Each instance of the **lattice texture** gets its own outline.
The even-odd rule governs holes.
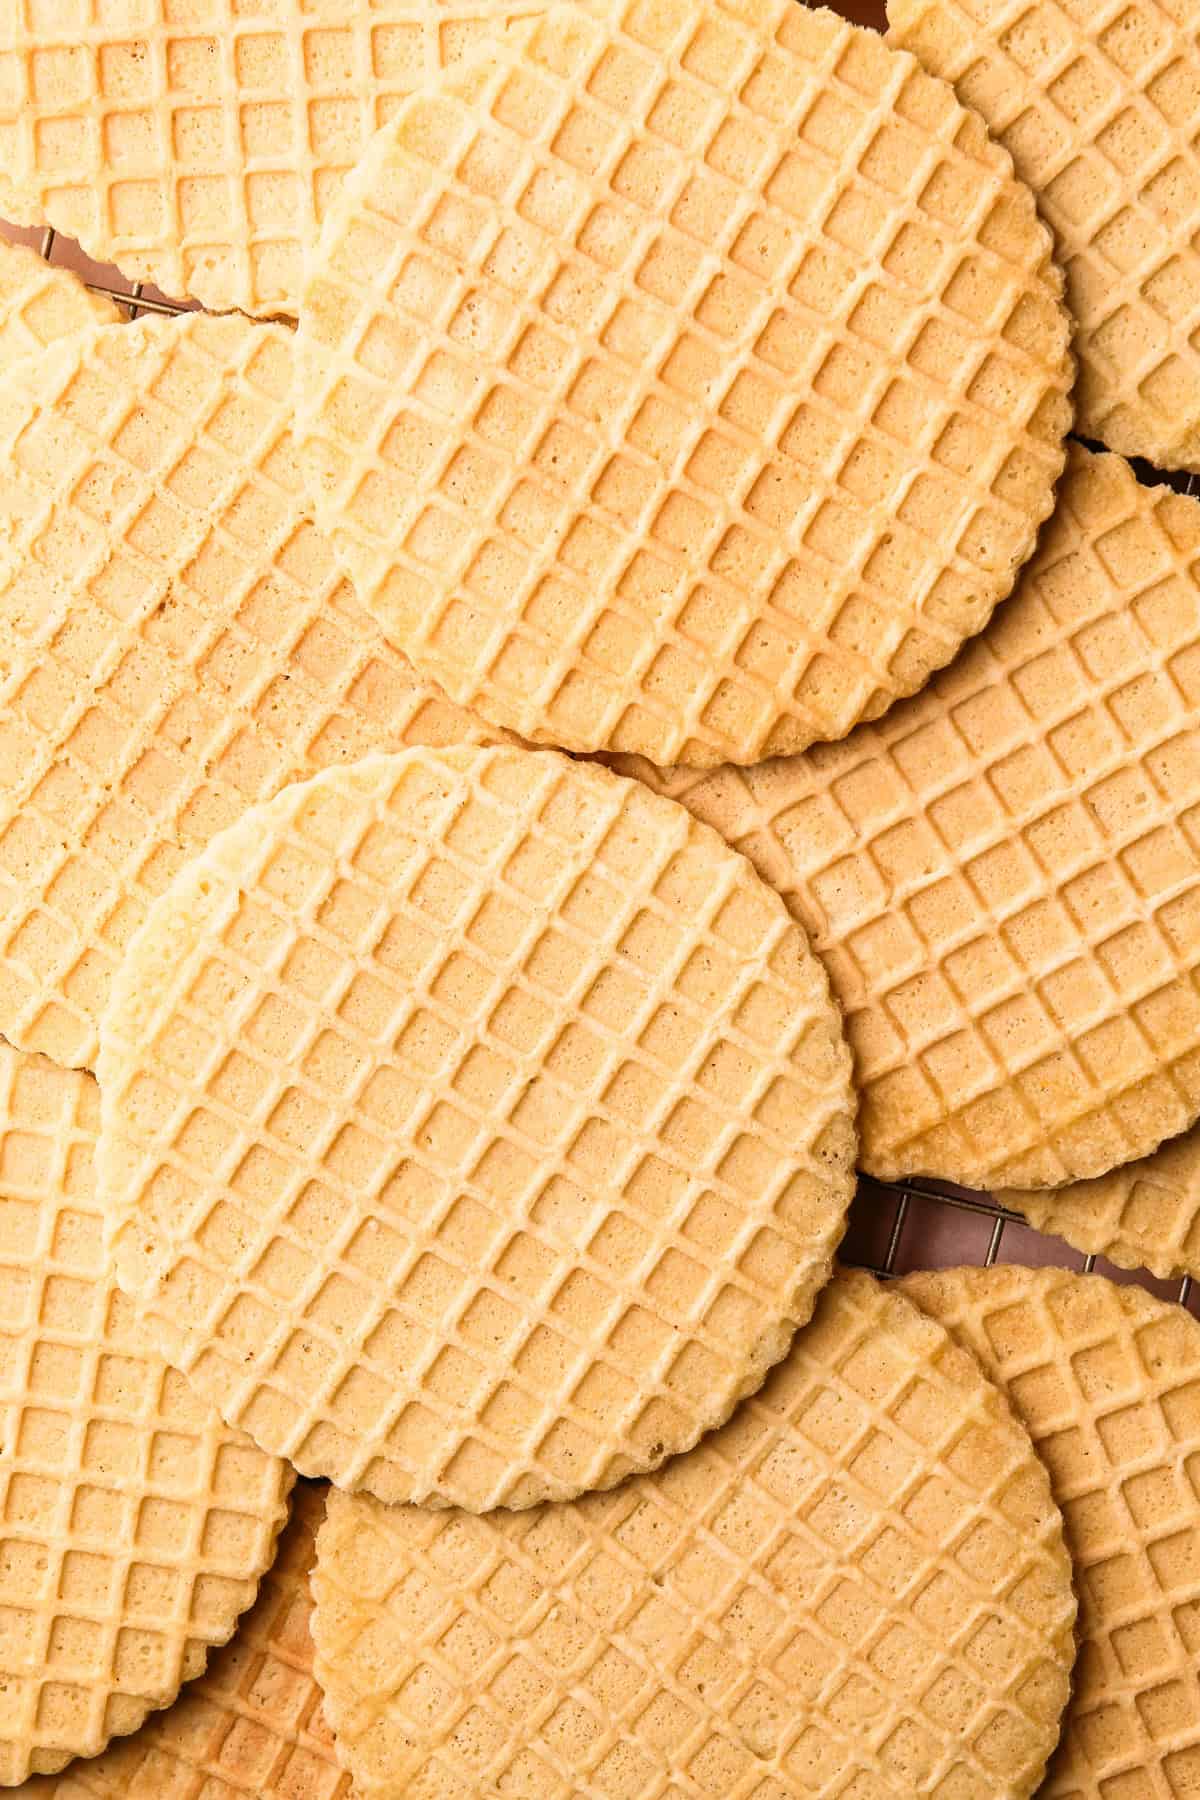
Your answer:
[[[31,1772],[56,1770],[75,1755],[95,1755],[112,1736],[129,1733],[203,1669],[210,1646],[223,1644],[254,1595],[285,1518],[291,1471],[224,1424],[155,1353],[105,1263],[92,1163],[99,1108],[92,1078],[0,1046],[0,1782],[13,1785]]]
[[[1115,449],[1149,458],[1165,468],[1200,468],[1200,11],[1195,0],[1032,0],[889,0],[890,40],[911,48],[931,71],[955,82],[962,100],[980,112],[1037,194],[1040,210],[1054,231],[1076,329],[1078,427]]]
[[[1190,1125],[1200,1110],[1200,734],[1200,502],[1138,483],[1127,463],[1075,448],[1059,491],[1058,508],[1012,598],[949,670],[877,726],[860,728],[845,743],[741,772],[729,768],[705,777],[635,768],[746,852],[810,932],[845,1011],[861,1094],[862,1166],[885,1179],[917,1171],[974,1185],[1049,1186],[1106,1172]]]
[[[43,220],[79,240],[89,254],[177,296],[193,295],[214,311],[237,307],[258,315],[298,311],[303,254],[341,182],[371,136],[403,97],[531,6],[527,0],[319,0],[74,0],[7,0],[0,24],[0,197],[5,215],[29,224]]]
[[[1200,1275],[1200,1130],[1194,1129],[1170,1141],[1150,1155],[1115,1169],[1105,1176],[1051,1190],[1008,1190],[997,1196],[1004,1204],[1022,1213],[1040,1231],[1056,1234],[1087,1254],[1102,1255],[1120,1267],[1149,1270],[1159,1276]]]
[[[1060,1748],[1050,1765],[1043,1800],[1183,1800],[1194,1792],[1200,1761],[1200,1697],[1196,1672],[1200,1603],[1200,1386],[1200,1325],[1181,1308],[1136,1289],[1059,1269],[961,1269],[906,1278],[902,1288],[979,1357],[987,1374],[1003,1387],[1046,1464],[1063,1519],[1080,1601],[1080,1650]]]
[[[436,1515],[332,1493],[314,1575],[317,1668],[341,1754],[366,1800],[411,1800],[510,1792],[538,1800],[722,1796],[722,1800],[940,1795],[963,1800],[1010,1800],[1033,1793],[1057,1736],[1074,1648],[1070,1567],[1045,1473],[996,1390],[932,1322],[865,1274],[840,1274],[820,1298],[815,1316],[757,1398],[688,1455],[607,1495],[523,1514]]]
[[[689,1444],[764,1379],[826,1278],[854,1183],[849,1058],[822,971],[780,901],[710,831],[636,785],[544,752],[459,750],[375,758],[288,790],[209,846],[158,905],[117,979],[103,1047],[105,1193],[118,1222],[121,1277],[153,1312],[170,1354],[227,1416],[310,1472],[396,1500],[518,1506],[610,1483]]]
[[[312,262],[300,330],[300,434],[317,508],[363,598],[395,640],[454,697],[539,742],[643,752],[657,762],[746,761],[840,735],[942,666],[1008,590],[1051,504],[1068,416],[1067,325],[1045,231],[1008,161],[949,91],[871,33],[785,0],[601,0],[563,9],[401,108],[344,186]]]
[[[94,331],[45,354],[27,392],[8,391],[0,406],[0,1032],[66,1064],[90,1063],[114,968],[146,909],[190,853],[287,781],[377,748],[478,737],[483,730],[412,673],[358,606],[302,504],[290,430],[291,336],[279,328],[195,316]]]
[[[0,373],[7,377],[12,365],[56,341],[99,322],[116,322],[121,316],[112,302],[89,293],[74,273],[62,267],[51,267],[31,249],[0,241]]]
[[[235,1640],[211,1657],[205,1674],[190,1683],[173,1707],[150,1718],[134,1736],[113,1745],[100,1758],[74,1763],[57,1776],[31,1777],[11,1800],[241,1800],[353,1800],[350,1777],[338,1766],[313,1669],[309,1575],[315,1552],[315,1534],[324,1513],[324,1491],[303,1482],[294,1491],[292,1516],[271,1569],[262,1581],[257,1602],[239,1623]]]

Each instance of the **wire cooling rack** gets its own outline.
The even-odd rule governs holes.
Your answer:
[[[1059,1240],[1037,1233],[1016,1214],[1001,1207],[991,1196],[916,1179],[892,1185],[862,1176],[841,1254],[843,1260],[887,1278],[917,1269],[972,1264],[989,1266],[998,1261],[1102,1271],[1121,1283],[1135,1282],[1164,1298],[1174,1296],[1200,1318],[1200,1285],[1189,1279],[1167,1281],[1114,1268],[1102,1259],[1075,1252]],[[92,291],[113,300],[131,318],[149,314],[172,315],[188,309],[147,285],[127,281],[115,267],[93,263],[75,243],[51,230],[19,229],[0,222],[0,235],[35,248],[47,261],[76,271]],[[871,0],[839,8],[867,23],[875,23]],[[1182,476],[1170,480],[1180,490],[1200,494],[1200,477]],[[1139,471],[1159,483],[1164,479],[1161,471]]]

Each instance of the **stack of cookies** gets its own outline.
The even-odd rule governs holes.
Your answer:
[[[1200,1789],[1200,1326],[1185,1309],[1093,1275],[1003,1266],[881,1281],[835,1263],[858,1170],[987,1187],[1076,1246],[1162,1273],[1200,1269],[1200,505],[1173,477],[1200,468],[1200,5],[896,0],[887,35],[786,0],[25,0],[0,21],[0,205],[197,308],[133,321],[24,249],[0,246],[0,1783],[27,1800],[903,1800],[1180,1800]]]

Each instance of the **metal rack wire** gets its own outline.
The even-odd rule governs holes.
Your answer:
[[[10,236],[23,241],[31,237],[35,240],[38,252],[47,263],[62,262],[82,275],[90,292],[116,302],[131,320],[142,314],[176,315],[192,308],[169,300],[155,292],[147,292],[143,282],[126,283],[117,270],[92,263],[80,253],[63,257],[62,249],[77,253],[77,248],[50,226],[36,232],[10,231],[0,225],[0,235]]]
[[[1146,1274],[1114,1269],[1096,1257],[1073,1252],[1062,1242],[1034,1232],[1019,1215],[1000,1206],[991,1196],[918,1179],[890,1185],[864,1177],[860,1183],[842,1253],[843,1259],[887,1279],[916,1268],[967,1262],[990,1266],[999,1260],[1037,1265],[1047,1263],[1090,1271],[1097,1267],[1122,1282],[1137,1282],[1163,1297],[1172,1295],[1200,1317],[1200,1286],[1189,1278],[1165,1283]],[[31,245],[48,261],[74,269],[93,292],[113,300],[131,319],[144,314],[172,315],[190,309],[139,283],[128,283],[115,268],[98,265],[83,256],[78,247],[49,228],[43,231],[11,230],[0,223],[0,233]],[[1171,477],[1171,486],[1200,496],[1200,476]],[[1145,478],[1162,483],[1163,473],[1146,467],[1138,470]]]
[[[1088,1272],[1098,1270],[1123,1283],[1134,1282],[1163,1297],[1173,1297],[1200,1317],[1200,1286],[1189,1275],[1176,1280],[1159,1280],[1144,1271],[1132,1272],[1114,1268],[1099,1257],[1073,1251],[1060,1240],[1038,1233],[1017,1213],[1005,1208],[988,1194],[971,1192],[916,1178],[892,1185],[861,1177],[844,1253],[846,1259],[887,1279],[916,1268],[964,1262],[990,1266],[999,1261],[1069,1267]]]

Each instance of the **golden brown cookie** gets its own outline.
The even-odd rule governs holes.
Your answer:
[[[901,1289],[978,1357],[986,1374],[1003,1389],[1045,1463],[1062,1516],[1079,1599],[1079,1654],[1060,1747],[1051,1762],[1039,1800],[1186,1800],[1200,1769],[1200,1699],[1195,1672],[1200,1626],[1200,1324],[1178,1305],[1159,1301],[1140,1289],[1062,1270],[1000,1267],[955,1269],[908,1277]]]
[[[1050,506],[1070,414],[1068,328],[1045,229],[1009,161],[949,90],[870,32],[789,0],[598,0],[551,10],[401,105],[333,202],[308,271],[299,334],[299,434],[317,511],[366,605],[415,664],[461,703],[533,740],[570,749],[639,751],[659,763],[747,762],[835,737],[919,687],[1006,596]]]
[[[1200,500],[1140,485],[1126,462],[1074,448],[1037,553],[990,627],[921,693],[839,744],[744,771],[638,773],[722,832],[783,895],[824,959],[856,1055],[862,1167],[885,1180],[919,1172],[977,1186],[1053,1186],[1107,1172],[1188,1127],[1200,1111],[1200,604]]]
[[[240,1622],[233,1642],[211,1656],[205,1673],[189,1683],[173,1706],[152,1716],[134,1735],[114,1743],[99,1757],[74,1762],[56,1776],[34,1776],[16,1790],[11,1800],[267,1800],[353,1800],[350,1777],[338,1766],[312,1665],[310,1573],[325,1502],[324,1489],[302,1481],[293,1491],[291,1519],[280,1538],[276,1560],[261,1582],[258,1600]]]
[[[840,1273],[786,1359],[726,1426],[659,1471],[567,1505],[479,1517],[384,1507],[366,1498],[332,1493],[314,1572],[316,1661],[339,1751],[365,1800],[512,1794],[535,1800],[585,1792],[597,1800],[808,1799],[811,1795],[1016,1800],[1037,1790],[1068,1694],[1075,1607],[1060,1518],[1029,1440],[979,1366],[903,1297],[861,1273]]]
[[[114,969],[148,905],[188,857],[256,801],[328,764],[408,742],[463,741],[484,731],[410,670],[360,609],[303,502],[291,433],[292,335],[278,327],[193,315],[92,329],[47,351],[24,383],[0,393],[0,1033],[61,1063],[90,1065]]]
[[[932,72],[954,82],[962,100],[981,114],[1036,195],[1041,213],[1053,230],[1075,325],[1077,429],[1121,452],[1147,457],[1164,468],[1200,468],[1200,13],[1195,0],[1036,0],[888,0],[889,41],[910,48]]]
[[[276,1535],[286,1519],[291,1470],[227,1427],[155,1350],[112,1274],[92,1172],[100,1100],[94,1079],[0,1044],[0,1785],[100,1752],[111,1738],[130,1733],[204,1669],[209,1650],[229,1639],[274,1555]]]
[[[104,5],[27,5],[14,2],[0,11],[0,212],[24,225],[45,221],[80,242],[90,255],[176,296],[192,295],[216,311],[236,307],[260,316],[298,311],[302,257],[345,173],[401,98],[531,6],[532,0],[304,0],[105,0]]]
[[[520,1506],[610,1484],[691,1444],[765,1378],[826,1280],[853,1186],[854,1131],[848,1055],[822,970],[780,901],[716,835],[635,784],[545,751],[461,749],[372,758],[291,787],[210,843],[152,910],[119,972],[102,1033],[103,1177],[122,1279],[154,1316],[163,1346],[226,1417],[309,1472],[393,1501]]]

